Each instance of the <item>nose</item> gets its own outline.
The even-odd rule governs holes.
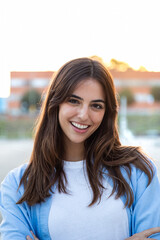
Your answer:
[[[87,105],[84,105],[80,107],[78,114],[78,116],[81,121],[85,121],[88,120],[89,116],[89,110]]]

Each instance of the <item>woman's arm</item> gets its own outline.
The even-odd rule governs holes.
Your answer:
[[[22,188],[17,191],[19,183],[19,179],[18,178],[14,173],[12,170],[7,176],[4,180],[1,185],[0,196],[0,209],[2,216],[2,222],[0,227],[2,238],[2,239],[7,240],[21,240],[25,240],[27,235],[32,236],[30,232],[31,230],[34,231],[31,220],[31,215],[30,208],[26,203],[20,204],[16,204],[16,203],[21,197],[23,193],[23,189]]]
[[[31,230],[31,233],[33,237],[32,239],[29,235],[25,238],[28,240],[39,240],[34,234]]]
[[[144,240],[148,239],[148,237],[154,234],[159,233],[160,233],[160,227],[155,227],[157,228],[151,228],[139,233],[135,234],[132,236],[124,240]],[[31,233],[33,237],[32,239],[31,237],[29,235],[25,238],[28,240],[33,240],[33,239],[35,240],[39,240],[33,233],[32,231]],[[154,239],[153,238],[151,239],[156,240],[158,239]]]
[[[132,236],[124,240],[144,240],[149,239],[147,238],[154,234],[159,233],[160,233],[160,227],[154,227],[156,228],[151,228],[136,234],[135,234]],[[151,238],[154,240],[158,240],[154,238],[155,239]],[[30,238],[28,239],[30,240]],[[36,240],[36,238],[34,239]]]
[[[146,229],[154,228],[156,227],[160,227],[160,185],[155,166],[153,164],[154,170],[154,176],[149,186],[148,183],[148,179],[145,173],[142,172],[137,174],[137,176],[132,176],[132,183],[134,184],[134,188],[135,193],[134,196],[134,200],[132,212],[132,235],[133,235],[137,233],[142,232]],[[160,240],[160,232],[157,233],[153,235],[151,234],[149,238],[156,239]],[[137,177],[137,180],[133,179],[133,177]],[[134,182],[134,181],[138,182],[135,185]]]

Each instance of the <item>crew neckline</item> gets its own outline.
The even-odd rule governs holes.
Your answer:
[[[64,168],[79,168],[83,167],[85,160],[73,161],[71,161],[63,160]]]

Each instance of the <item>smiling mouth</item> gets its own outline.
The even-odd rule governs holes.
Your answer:
[[[72,125],[78,129],[84,130],[85,129],[89,128],[90,125],[84,125],[73,122],[71,122]]]

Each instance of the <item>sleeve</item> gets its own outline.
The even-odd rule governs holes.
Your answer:
[[[132,233],[134,234],[145,230],[154,227],[160,227],[160,185],[155,166],[153,165],[154,169],[154,173],[153,178],[150,184],[148,186],[148,178],[145,173],[141,173],[138,179],[135,196],[133,207],[132,218]],[[152,235],[148,238],[155,238],[158,240],[160,240],[160,233],[159,233]]]
[[[0,211],[2,215],[2,222],[0,228],[1,232],[2,240],[25,240],[27,235],[28,235],[32,236],[30,232],[31,230],[34,232],[31,222],[30,208],[26,203],[20,204],[16,204],[17,201],[21,198],[22,194],[22,189],[17,191],[18,187],[17,179],[13,173],[9,173],[2,183],[1,185],[0,194]]]

